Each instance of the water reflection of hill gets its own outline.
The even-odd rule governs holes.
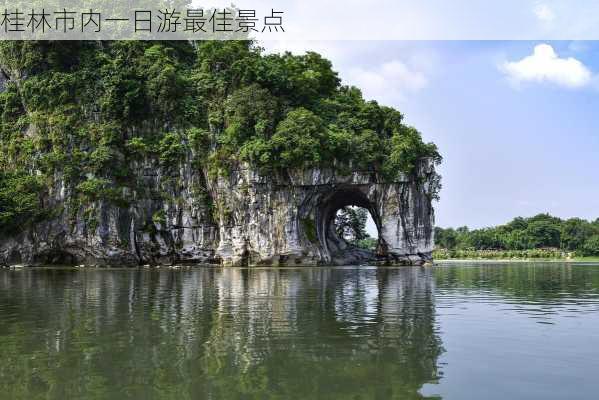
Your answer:
[[[0,377],[0,398],[79,398],[276,399],[368,399],[421,398],[418,392],[421,385],[437,378],[437,358],[443,350],[435,327],[432,271],[425,269],[313,269],[201,269],[190,271],[151,271],[35,270],[0,272]]]

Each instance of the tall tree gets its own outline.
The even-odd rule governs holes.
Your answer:
[[[336,231],[339,236],[350,243],[355,244],[359,241],[368,238],[369,236],[366,230],[366,223],[368,216],[368,212],[366,209],[357,207],[349,206],[351,207],[344,207],[337,212],[335,222]]]

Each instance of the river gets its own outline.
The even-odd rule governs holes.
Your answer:
[[[0,399],[413,399],[596,399],[599,387],[599,265],[554,263],[470,264],[454,263],[433,267],[402,267],[270,268],[110,269],[26,268],[0,271]]]

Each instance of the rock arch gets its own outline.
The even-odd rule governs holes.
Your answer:
[[[335,187],[331,189],[330,193],[323,195],[320,203],[317,208],[316,217],[320,244],[327,260],[334,264],[355,264],[383,259],[385,255],[386,244],[380,236],[380,229],[381,221],[376,204],[376,199],[369,198],[373,191],[369,191],[369,185],[342,185],[339,187]],[[364,208],[369,212],[379,231],[379,244],[376,252],[360,249],[347,244],[344,240],[337,235],[334,222],[337,213],[342,207],[353,206]]]
[[[380,263],[420,265],[432,259],[434,214],[432,203],[439,186],[439,179],[430,160],[423,160],[414,175],[401,177],[394,181],[387,181],[371,171],[356,171],[343,176],[331,169],[313,169],[287,172],[284,176],[263,176],[249,168],[235,172],[225,180],[221,179],[213,189],[219,206],[218,213],[219,244],[215,254],[224,265],[303,265]],[[342,246],[332,229],[332,219],[338,209],[347,205],[353,205],[365,208],[370,212],[379,231],[379,245],[376,252],[366,252]]]

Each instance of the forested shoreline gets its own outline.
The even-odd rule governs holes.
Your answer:
[[[450,259],[483,258],[496,259],[561,258],[594,257],[599,256],[599,218],[589,221],[579,218],[563,219],[546,214],[540,214],[528,218],[518,217],[503,225],[478,229],[470,229],[465,226],[457,228],[435,228],[435,259]]]

